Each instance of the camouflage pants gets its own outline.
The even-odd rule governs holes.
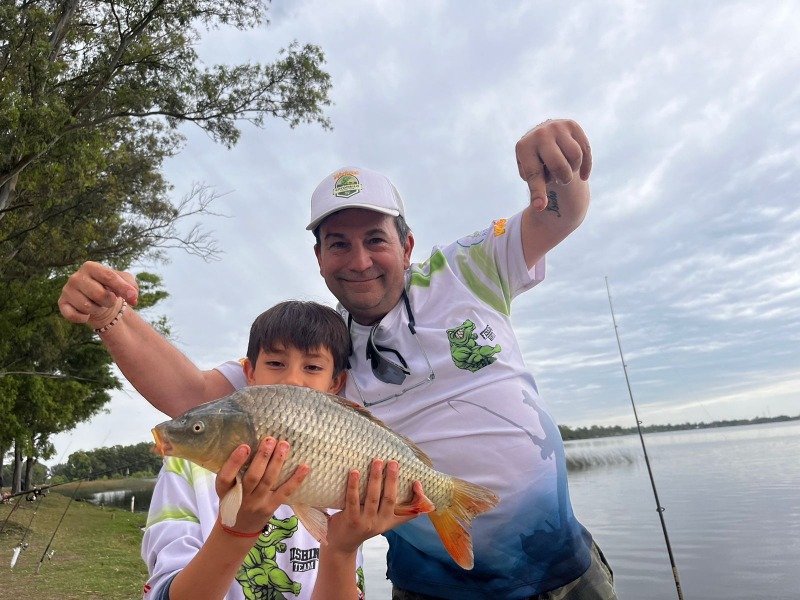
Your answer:
[[[591,554],[592,560],[589,569],[579,578],[559,588],[531,597],[525,600],[617,600],[613,585],[613,573],[605,558],[597,545],[593,543]],[[451,600],[406,591],[393,587],[392,600]]]

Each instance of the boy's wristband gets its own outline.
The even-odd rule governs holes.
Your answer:
[[[245,533],[236,531],[229,528],[222,524],[219,516],[217,520],[220,526],[225,533],[238,537],[245,538],[255,538],[261,535],[263,529],[253,533]]]

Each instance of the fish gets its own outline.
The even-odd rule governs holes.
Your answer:
[[[311,471],[290,498],[290,506],[306,529],[321,543],[327,543],[327,515],[323,509],[344,509],[348,476],[353,469],[366,473],[374,459],[397,461],[399,466],[397,515],[427,514],[448,553],[457,565],[467,570],[474,568],[474,559],[470,529],[474,518],[496,506],[500,498],[490,489],[435,470],[429,457],[410,440],[390,428],[364,408],[338,396],[303,387],[284,385],[260,385],[243,388],[223,398],[195,406],[174,419],[161,423],[152,429],[158,454],[185,459],[216,473],[240,444],[250,445],[252,457],[262,438],[269,437],[290,443],[291,451],[281,470],[275,489],[287,480],[299,465],[308,465]],[[220,502],[220,519],[225,526],[234,525],[241,502],[241,473],[236,484]],[[415,479],[421,482],[425,496],[415,502],[412,487]],[[367,481],[366,476],[360,480],[360,499],[365,500]]]

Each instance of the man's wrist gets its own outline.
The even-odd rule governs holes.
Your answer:
[[[101,334],[106,332],[118,322],[122,317],[127,307],[127,303],[124,298],[118,297],[115,305],[89,319],[88,323],[97,334]]]

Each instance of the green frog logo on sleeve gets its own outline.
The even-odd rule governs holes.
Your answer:
[[[494,355],[501,351],[501,346],[480,345],[475,341],[478,336],[474,331],[476,326],[471,320],[467,320],[458,327],[446,330],[449,342],[452,360],[458,368],[475,372],[497,360]]]

